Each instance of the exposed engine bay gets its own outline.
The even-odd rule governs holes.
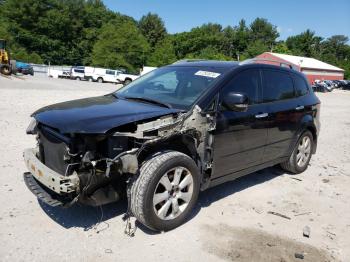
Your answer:
[[[215,115],[202,112],[199,106],[195,106],[191,111],[178,113],[135,122],[120,126],[104,134],[90,134],[78,133],[62,134],[57,130],[36,121],[28,128],[27,133],[36,135],[37,143],[35,154],[39,161],[51,170],[59,174],[61,189],[57,189],[57,181],[53,178],[47,181],[41,180],[40,173],[35,177],[38,182],[46,187],[49,194],[56,200],[61,202],[65,206],[69,206],[77,202],[95,206],[105,204],[116,201],[127,194],[127,185],[137,175],[140,165],[151,155],[162,150],[176,149],[190,155],[196,162],[202,174],[202,188],[206,188],[212,170],[212,149],[213,137],[211,133],[215,128]],[[29,170],[31,164],[26,159]]]

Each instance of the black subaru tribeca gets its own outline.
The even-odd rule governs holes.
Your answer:
[[[96,206],[119,200],[123,196],[128,199],[128,212],[149,228],[156,230],[170,230],[180,225],[186,220],[195,204],[200,191],[264,168],[279,164],[286,172],[301,173],[307,169],[311,156],[316,150],[319,127],[320,102],[313,92],[303,74],[285,67],[255,63],[244,63],[209,61],[182,61],[153,71],[117,91],[107,95],[65,102],[45,107],[33,113],[27,132],[36,136],[38,147],[24,150],[24,158],[29,172],[24,173],[24,179],[29,189],[42,201],[52,206],[70,206],[77,202]]]

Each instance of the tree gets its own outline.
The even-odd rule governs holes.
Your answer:
[[[146,40],[139,30],[135,22],[116,19],[106,24],[101,28],[98,39],[93,48],[92,57],[92,65],[110,68],[126,68],[131,71],[136,71],[141,67],[142,67],[145,61],[146,54],[149,50],[149,46]]]
[[[277,53],[286,54],[290,54],[291,56],[292,52],[292,51],[288,49],[288,48],[285,42],[282,41],[278,42],[274,47],[273,45],[272,52]]]
[[[191,59],[199,59],[218,60],[232,60],[232,58],[227,56],[226,55],[222,53],[214,47],[209,46],[203,49],[198,53],[193,54],[189,54],[186,58]]]
[[[256,40],[258,41],[251,42],[248,46],[246,50],[243,55],[243,58],[253,58],[260,54],[265,53],[263,52],[269,51],[269,46],[267,46],[267,44],[261,40]]]
[[[262,18],[257,18],[251,23],[250,28],[250,41],[252,42],[259,41],[271,49],[274,44],[276,40],[279,36],[279,34],[277,30],[277,27],[268,22],[266,19]]]
[[[147,15],[143,16],[139,22],[139,27],[141,32],[147,40],[150,45],[152,49],[161,41],[164,39],[167,34],[164,24],[163,20],[156,14],[148,13]]]
[[[223,46],[224,38],[222,31],[222,26],[218,24],[208,23],[210,24],[205,24],[199,27],[194,28],[189,32],[185,32],[174,35],[174,45],[177,57],[181,59],[185,57],[193,56],[196,57],[201,53],[203,49],[209,48],[213,48],[216,50],[221,51]]]
[[[147,65],[151,66],[155,66],[157,67],[166,65],[175,62],[177,59],[172,39],[169,37],[167,37],[164,39],[155,46],[155,48],[154,52],[152,52],[148,58],[147,63]]]
[[[286,43],[287,47],[291,50],[294,55],[306,56],[307,57],[312,57],[318,53],[319,53],[319,46],[322,39],[321,37],[315,36],[314,32],[308,29],[306,31],[298,35],[290,37],[287,38]]]
[[[100,0],[28,0],[24,1],[8,0],[3,2],[1,9],[2,11],[1,16],[8,27],[8,31],[12,37],[15,43],[15,47],[11,44],[11,49],[15,54],[17,48],[23,54],[24,50],[27,54],[34,53],[41,56],[45,62],[50,62],[54,64],[82,64],[85,58],[89,56],[96,38],[97,38],[97,32],[103,23],[118,15],[108,10]]]

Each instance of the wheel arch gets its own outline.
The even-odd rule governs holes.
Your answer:
[[[146,150],[143,150],[141,154],[139,155],[139,159],[140,163],[141,163],[155,153],[162,151],[172,150],[173,151],[177,151],[183,153],[188,156],[195,161],[195,162],[198,167],[197,159],[198,161],[198,156],[195,145],[195,141],[194,138],[188,135],[182,134],[183,135],[178,135],[171,137],[164,141],[160,141],[154,144],[148,145]]]
[[[303,117],[301,123],[301,127],[298,133],[296,140],[297,141],[302,134],[306,131],[310,131],[313,137],[313,143],[314,145],[312,153],[314,154],[316,152],[318,135],[317,128],[314,122],[314,120],[312,116],[308,114]]]

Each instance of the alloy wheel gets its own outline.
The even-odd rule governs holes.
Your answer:
[[[300,141],[298,147],[297,155],[296,157],[297,165],[302,168],[303,167],[307,164],[309,157],[311,153],[311,140],[309,136],[304,136]]]
[[[155,213],[160,219],[165,220],[170,220],[175,218],[179,216],[187,207],[192,198],[193,192],[193,183],[194,185],[193,177],[189,170],[183,167],[177,167],[172,169],[171,169],[164,174],[159,181],[155,189],[153,196],[153,205]]]

